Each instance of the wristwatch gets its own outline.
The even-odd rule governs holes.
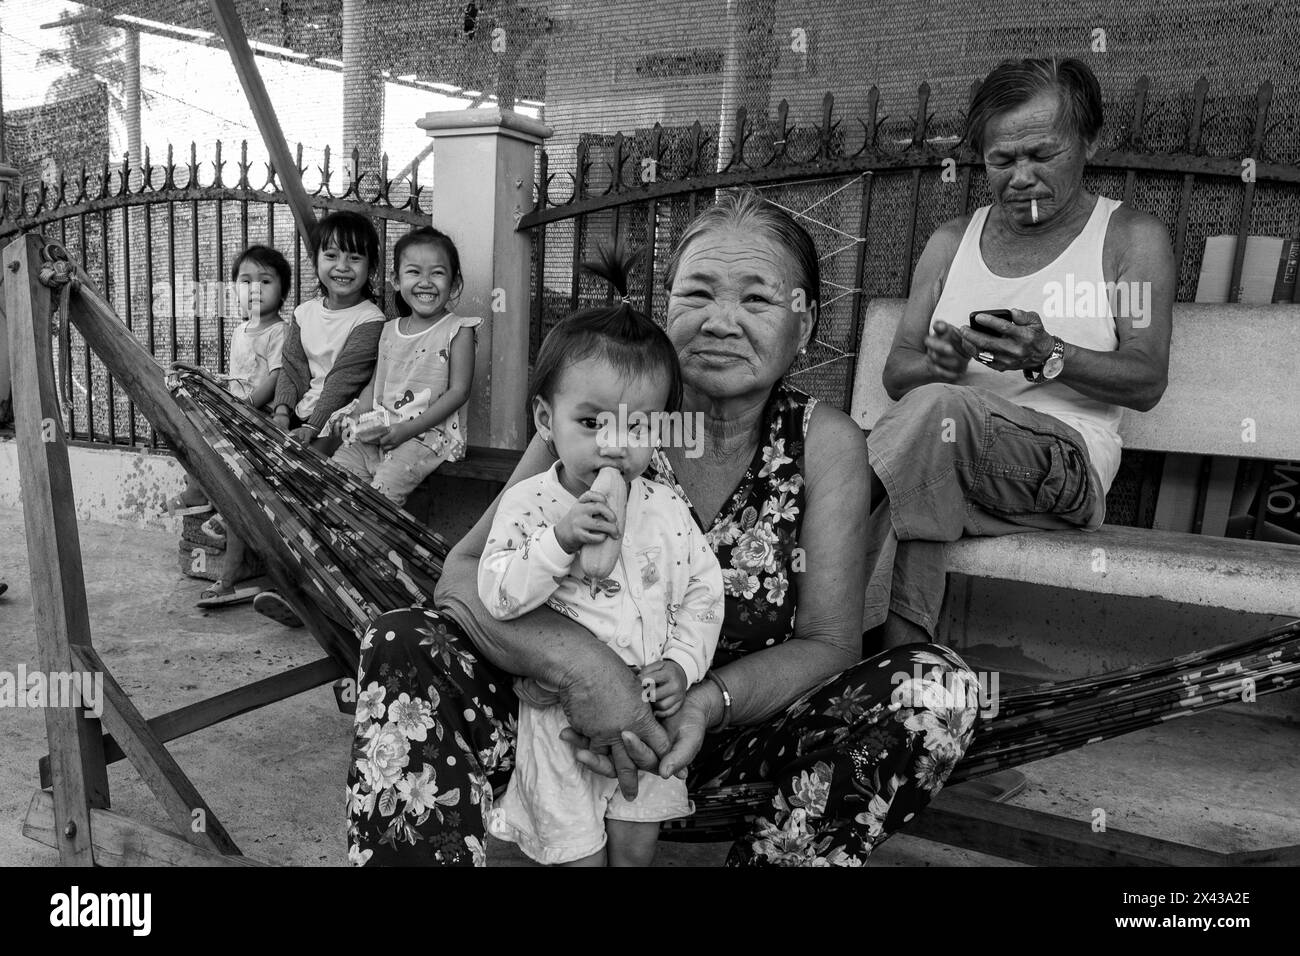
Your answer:
[[[1053,347],[1051,353],[1042,366],[1036,369],[1023,368],[1024,377],[1031,383],[1040,383],[1052,380],[1059,376],[1064,366],[1064,355],[1065,343],[1059,337],[1053,336]]]

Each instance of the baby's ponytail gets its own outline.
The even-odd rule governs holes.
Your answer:
[[[633,252],[621,243],[611,244],[602,244],[597,246],[594,259],[583,263],[582,268],[590,274],[607,282],[613,289],[621,303],[631,308],[630,299],[628,295],[631,273],[641,256],[641,252]]]
[[[582,265],[586,272],[607,282],[617,296],[614,305],[592,307],[575,312],[559,322],[546,337],[538,354],[530,384],[530,403],[536,396],[552,402],[555,388],[563,368],[598,354],[626,376],[650,374],[663,376],[668,389],[666,410],[675,411],[680,407],[682,392],[681,372],[675,350],[664,331],[647,315],[632,305],[629,293],[631,273],[640,256],[621,244],[603,245],[597,247],[594,259]]]

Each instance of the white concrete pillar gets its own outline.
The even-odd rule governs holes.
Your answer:
[[[359,172],[379,173],[385,102],[385,84],[380,71],[381,51],[377,21],[384,14],[383,5],[367,0],[342,0],[343,113],[342,167],[350,165],[354,148],[358,150]],[[346,186],[347,176],[337,181]]]
[[[127,141],[127,150],[132,168],[141,167],[143,163],[143,153],[141,144],[140,37],[136,30],[126,29],[124,33],[123,98],[123,107]]]
[[[8,328],[4,308],[3,297],[0,295],[0,423],[6,422],[12,409],[11,396],[11,373],[9,359],[9,351]],[[19,170],[0,161],[0,221],[4,220],[5,205],[11,190],[17,190]]]
[[[761,124],[766,116],[770,103],[772,74],[776,61],[774,33],[776,13],[776,0],[726,0],[727,41],[724,53],[722,92],[719,113],[718,156],[717,169],[722,171],[731,160],[737,110],[743,106],[751,123]]]
[[[449,112],[431,112],[416,123],[434,140],[432,201],[433,225],[451,235],[460,253],[464,286],[456,312],[468,316],[482,316],[474,381],[468,412],[469,444],[502,449],[522,449],[526,445],[528,354],[530,311],[530,235],[516,231],[517,221],[533,208],[534,162],[535,150],[553,131],[536,120],[496,107]]]

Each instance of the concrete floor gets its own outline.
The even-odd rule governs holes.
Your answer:
[[[1112,827],[1223,850],[1263,848],[1300,842],[1300,726],[1277,718],[1218,712],[1178,721],[1027,766],[1029,786],[1014,802],[1087,821],[1101,807]],[[94,645],[147,717],[319,658],[323,654],[307,632],[286,630],[243,607],[207,613],[193,607],[202,585],[177,571],[175,535],[83,520],[80,527]],[[322,687],[174,742],[169,748],[246,854],[268,862],[299,865],[343,865],[346,857],[343,835],[343,784],[351,731],[350,718],[338,712],[330,688]],[[36,865],[57,862],[55,852],[20,836],[20,822],[37,783],[36,762],[46,749],[43,716],[38,710],[0,708],[0,865]],[[22,512],[0,508],[0,577],[10,588],[0,600],[0,671],[35,666],[36,653]],[[1008,865],[998,859],[942,846],[902,835],[880,848],[872,863],[885,866]],[[126,762],[109,768],[114,810],[168,828],[162,809]],[[660,851],[660,865],[717,865],[726,846],[665,844]],[[510,846],[494,843],[488,856],[495,865],[528,865]]]

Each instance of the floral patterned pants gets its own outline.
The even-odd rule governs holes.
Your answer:
[[[764,724],[709,735],[689,774],[690,791],[765,781],[777,785],[769,809],[731,849],[727,865],[862,865],[874,847],[917,815],[938,791],[971,742],[977,717],[978,687],[974,674],[954,652],[938,645],[916,644],[890,650],[855,665],[821,685]],[[425,607],[388,612],[375,621],[362,642],[354,745],[348,773],[349,859],[364,865],[485,865],[484,820],[491,808],[494,790],[505,785],[512,766],[517,704],[511,678],[477,656],[471,642],[454,622]]]

